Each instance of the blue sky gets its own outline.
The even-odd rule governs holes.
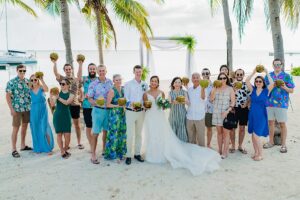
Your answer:
[[[150,22],[155,36],[173,36],[191,34],[197,38],[198,44],[197,49],[226,49],[226,38],[224,26],[222,9],[220,8],[214,17],[211,16],[208,0],[165,0],[165,5],[158,5],[150,0],[141,0],[150,13]],[[28,50],[26,49],[41,50],[59,50],[64,48],[59,17],[54,18],[44,13],[37,8],[38,18],[36,19],[26,14],[21,9],[10,6],[8,8],[9,16],[9,47],[13,49]],[[240,43],[238,36],[236,20],[231,13],[231,19],[233,27],[233,31],[234,49],[268,50],[272,51],[272,40],[270,31],[266,30],[263,3],[255,1],[252,19],[247,25],[245,31],[245,35]],[[72,43],[72,48],[78,50],[96,50],[94,30],[88,25],[75,6],[70,7]],[[135,30],[123,25],[113,16],[114,25],[117,31],[118,43],[118,49],[138,49],[138,34]],[[292,32],[285,26],[282,19],[282,26],[284,41],[285,50],[300,51],[300,38],[299,30]],[[0,22],[0,49],[5,49],[5,36],[4,29],[5,27],[3,15]],[[24,1],[32,5],[31,0]],[[1,6],[0,12],[3,10]]]

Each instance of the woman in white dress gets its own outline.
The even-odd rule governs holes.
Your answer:
[[[208,148],[201,147],[197,145],[186,143],[179,140],[172,129],[163,110],[157,106],[156,101],[159,97],[165,98],[165,94],[160,90],[158,89],[159,85],[159,79],[156,75],[150,78],[150,89],[143,96],[144,101],[152,101],[152,107],[146,111],[143,131],[144,135],[143,144],[143,149],[145,157],[145,160],[151,163],[165,163],[169,162],[173,168],[186,168],[194,175],[199,175],[206,171],[211,172],[219,168],[220,156],[217,152]]]

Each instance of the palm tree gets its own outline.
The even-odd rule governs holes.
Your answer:
[[[266,23],[268,28],[271,28],[273,44],[274,58],[279,58],[284,62],[284,50],[283,39],[281,31],[281,21],[280,19],[282,14],[284,18],[287,25],[293,30],[297,28],[299,23],[300,5],[300,0],[264,0],[265,7]],[[239,1],[239,6],[236,6],[235,12],[239,27],[239,34],[241,39],[244,32],[244,27],[246,23],[251,17],[251,12],[253,8],[252,5],[254,0],[238,0],[240,1],[235,0],[235,3]]]
[[[224,18],[224,23],[226,32],[227,40],[227,66],[228,66],[230,70],[232,70],[233,62],[232,50],[233,48],[232,31],[232,27],[230,18],[228,1],[226,0],[211,0],[209,1],[212,15],[214,15],[218,8],[222,5],[223,14]],[[243,32],[244,34],[244,25],[250,18],[252,9],[253,1],[254,0],[234,0],[233,6],[233,10],[236,16],[238,22],[240,26],[239,27],[239,33],[241,39]]]
[[[90,21],[94,21],[96,28],[96,35],[99,54],[99,58],[100,64],[104,64],[103,47],[104,43],[106,47],[110,45],[111,40],[114,38],[115,48],[117,44],[116,33],[108,11],[108,7],[109,5],[116,17],[124,23],[128,25],[137,29],[140,34],[142,40],[146,45],[146,47],[150,48],[150,45],[148,36],[149,32],[152,36],[152,31],[149,24],[148,19],[148,14],[146,10],[143,5],[138,2],[134,0],[85,0],[85,5],[82,10],[82,11]],[[157,2],[161,2],[161,0],[156,0]]]
[[[61,19],[61,23],[63,38],[65,46],[66,56],[66,62],[69,64],[73,65],[73,60],[71,42],[70,24],[69,9],[69,5],[67,4],[74,3],[78,3],[78,1],[76,0],[44,0],[46,1],[46,5],[45,7],[46,9],[50,14],[54,16],[59,16],[60,14]]]
[[[232,37],[232,27],[229,12],[228,1],[226,0],[209,0],[210,5],[212,14],[213,16],[220,5],[221,6],[222,5],[223,14],[224,18],[224,23],[226,32],[227,40],[226,44],[227,48],[227,65],[231,71],[232,69],[233,60],[232,53],[233,44]]]

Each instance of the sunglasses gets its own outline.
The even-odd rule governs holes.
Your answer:
[[[262,83],[264,82],[260,80],[256,80],[255,83]]]
[[[31,82],[37,82],[37,79],[31,79]]]
[[[218,78],[218,80],[227,80],[227,78],[225,77],[222,77]]]
[[[242,77],[244,75],[242,74],[236,74],[237,77]]]
[[[67,84],[65,83],[60,83],[61,86],[65,86]]]
[[[208,72],[203,72],[202,74],[203,76],[207,76],[211,74]]]
[[[22,73],[26,73],[26,70],[18,70],[18,72]]]

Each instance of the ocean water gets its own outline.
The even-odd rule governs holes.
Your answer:
[[[155,74],[159,76],[161,80],[169,80],[176,76],[182,76],[185,74],[186,58],[186,51],[182,50],[168,51],[154,50],[150,60],[154,68]],[[104,60],[108,70],[107,76],[110,78],[117,73],[122,75],[124,82],[131,79],[133,76],[132,70],[133,66],[140,63],[140,54],[138,50],[120,50],[116,51],[105,51],[104,54],[105,60]],[[268,51],[262,51],[234,50],[233,53],[234,65],[234,69],[241,68],[250,73],[257,64],[264,64],[269,70],[273,70],[271,66],[273,58]],[[194,54],[194,66],[193,71],[197,71],[199,72],[205,67],[209,68],[212,74],[217,74],[219,70],[220,65],[226,63],[226,50],[196,50]],[[26,77],[28,77],[36,71],[41,71],[45,74],[44,78],[49,87],[58,85],[55,79],[52,68],[52,63],[49,58],[49,54],[53,51],[37,51],[36,56],[38,63],[34,65],[27,65],[27,70]],[[87,75],[87,65],[92,62],[98,64],[98,51],[73,51],[74,59],[78,53],[85,55],[86,59],[84,63],[83,74]],[[11,65],[8,69],[0,71],[0,90],[5,90],[6,84],[8,80],[16,76],[16,67]],[[290,70],[292,65],[293,67],[300,66],[300,55],[286,55],[286,69]],[[62,68],[65,62],[65,51],[56,51],[59,55],[58,66],[59,72],[63,74],[63,70]],[[76,75],[78,67],[75,60],[74,65],[75,73]],[[144,62],[146,65],[146,52],[144,58]]]

